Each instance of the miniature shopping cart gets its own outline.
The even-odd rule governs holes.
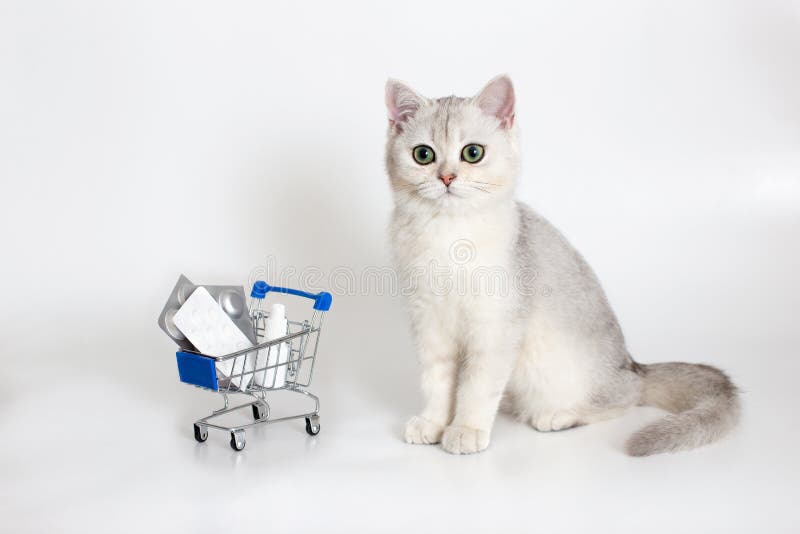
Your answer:
[[[209,427],[231,433],[230,446],[240,452],[245,446],[245,429],[258,425],[300,418],[305,418],[307,434],[314,435],[320,432],[319,411],[319,398],[304,389],[310,385],[324,317],[331,305],[332,297],[327,291],[315,294],[293,289],[271,286],[260,280],[253,285],[249,313],[258,343],[256,346],[221,356],[210,356],[187,350],[180,351],[176,354],[180,380],[191,385],[218,392],[224,397],[224,407],[194,423],[194,436],[199,443],[207,440]],[[268,292],[282,293],[299,296],[313,300],[313,314],[310,320],[299,322],[288,320],[286,335],[266,341],[266,323],[269,313],[262,308],[264,298]],[[314,403],[314,411],[277,418],[270,418],[270,407],[266,399],[266,392],[276,390],[291,391],[312,399]],[[211,422],[217,417],[251,406],[254,422],[231,427]],[[229,407],[229,395],[237,393],[252,397],[247,403]],[[231,369],[231,373],[217,373],[222,368]]]

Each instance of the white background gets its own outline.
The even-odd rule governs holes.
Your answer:
[[[2,273],[0,427],[0,530],[11,532],[205,532],[251,528],[272,532],[717,532],[797,532],[800,283],[800,3],[788,1],[472,2],[112,2],[13,0],[0,3],[0,148]],[[501,417],[489,451],[455,458],[434,447],[412,447],[401,442],[402,422],[420,406],[415,367],[401,298],[362,288],[336,297],[324,331],[313,390],[322,397],[322,434],[307,438],[300,421],[250,431],[246,450],[234,453],[221,432],[196,445],[190,423],[219,405],[218,397],[178,383],[172,343],[156,328],[156,316],[181,271],[198,283],[247,283],[272,262],[280,269],[318,266],[326,276],[341,265],[357,272],[389,263],[385,231],[391,200],[382,164],[386,121],[382,89],[387,76],[403,78],[427,96],[474,94],[491,76],[509,72],[516,85],[525,166],[518,196],[550,218],[586,256],[604,284],[637,360],[681,360],[712,363],[727,370],[743,390],[744,416],[739,432],[719,444],[689,453],[640,459],[623,456],[624,438],[659,413],[639,408],[619,420],[547,435]]]

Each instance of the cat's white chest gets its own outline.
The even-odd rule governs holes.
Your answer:
[[[503,209],[495,212],[476,215],[440,216],[420,220],[410,217],[395,220],[393,226],[393,245],[401,276],[407,288],[407,294],[412,297],[436,296],[438,301],[467,300],[480,297],[485,288],[482,276],[490,276],[496,279],[512,277],[513,246],[517,231],[514,214]]]

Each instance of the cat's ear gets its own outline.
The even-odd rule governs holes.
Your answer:
[[[474,99],[483,112],[497,118],[501,121],[501,128],[509,128],[513,126],[515,110],[515,96],[512,81],[507,75],[501,75],[491,80]]]
[[[425,103],[426,99],[408,86],[400,81],[392,79],[388,79],[386,84],[385,93],[385,97],[389,118],[390,125],[398,130],[401,130],[401,125],[416,113]]]

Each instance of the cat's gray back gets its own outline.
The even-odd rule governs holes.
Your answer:
[[[563,319],[562,327],[577,330],[582,336],[593,335],[614,348],[621,358],[629,358],[620,326],[596,275],[583,257],[549,221],[522,202],[516,202],[520,220],[518,238],[514,255],[516,268],[533,272],[532,287],[525,288],[526,295],[532,313],[538,310]]]

